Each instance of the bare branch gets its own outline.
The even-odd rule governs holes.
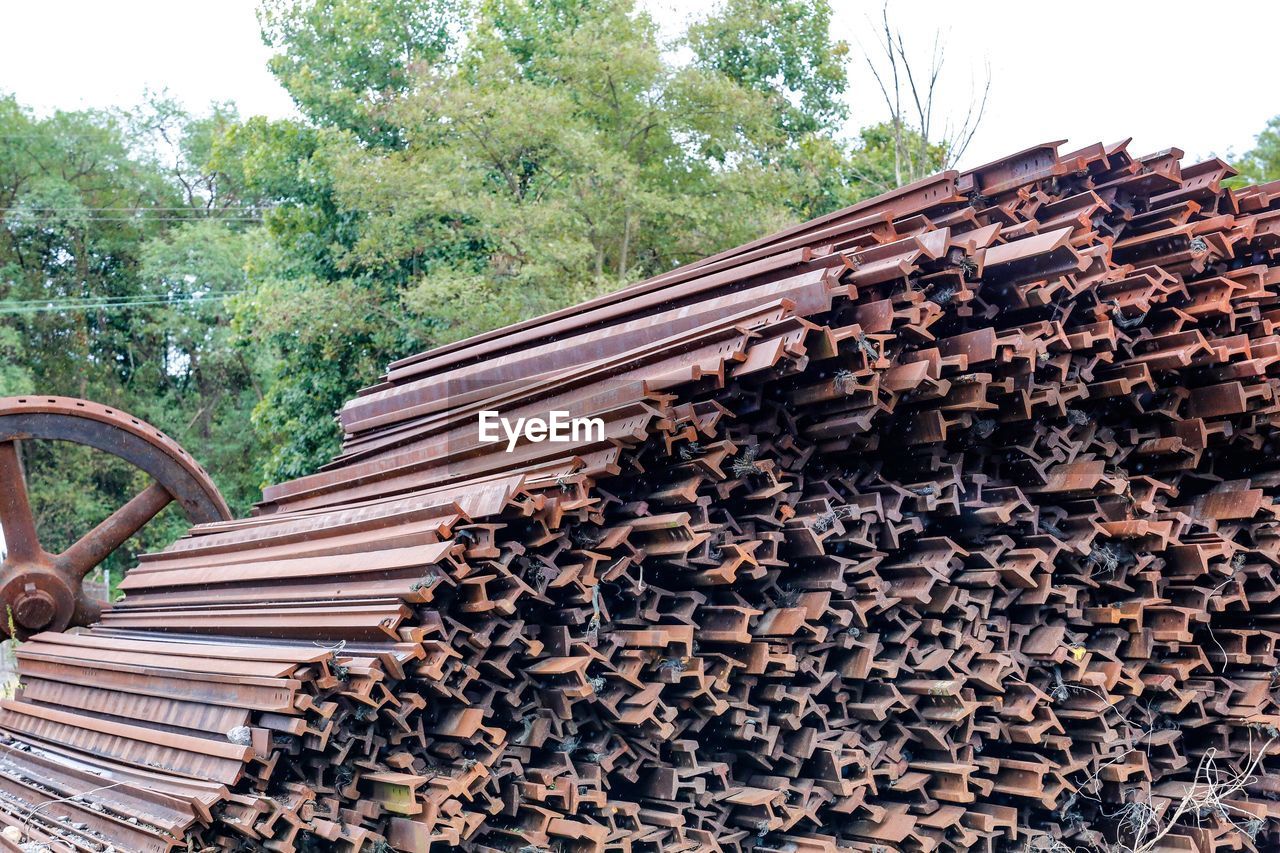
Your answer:
[[[989,61],[986,65],[986,75],[981,98],[975,109],[972,96],[969,110],[966,114],[964,122],[957,133],[953,138],[953,145],[948,152],[948,165],[952,165],[961,158],[969,146],[984,116],[990,92],[992,80]]]
[[[923,73],[912,61],[902,31],[891,22],[886,0],[878,23],[880,59],[873,58],[873,52],[864,50],[865,58],[888,110],[893,137],[895,180],[899,186],[923,176],[939,166],[950,167],[965,153],[984,118],[991,87],[990,64],[986,64],[986,81],[979,100],[971,81],[969,102],[958,130],[948,116],[939,136],[934,124],[938,113],[938,99],[946,57],[946,48],[943,32],[936,32],[927,70]],[[904,112],[904,99],[913,116],[909,121]],[[940,151],[941,164],[935,158],[934,151]]]

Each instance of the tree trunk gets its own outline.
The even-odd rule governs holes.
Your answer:
[[[625,215],[623,233],[618,266],[618,278],[620,282],[625,280],[632,226],[632,216],[629,210]]]

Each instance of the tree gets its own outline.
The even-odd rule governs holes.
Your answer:
[[[964,154],[981,124],[990,92],[991,78],[989,67],[980,93],[972,90],[966,112],[958,119],[937,115],[939,87],[945,62],[945,46],[940,33],[936,33],[927,66],[921,64],[909,53],[902,32],[890,22],[887,1],[881,11],[879,59],[867,53],[866,60],[889,111],[888,127],[891,133],[895,185],[900,186],[955,164]]]
[[[248,507],[260,484],[310,473],[341,445],[332,414],[392,358],[574,302],[858,200],[954,160],[963,145],[900,108],[891,122],[844,137],[847,45],[831,37],[828,0],[724,0],[674,45],[660,44],[656,22],[629,0],[264,0],[260,13],[264,39],[276,52],[270,66],[298,103],[302,120],[241,119],[229,103],[195,116],[162,94],[137,109],[34,115],[9,97],[0,104],[0,393],[34,391],[92,397],[152,419],[206,462],[236,510]],[[52,480],[35,484],[45,522],[71,537],[135,490],[129,470],[76,457]],[[913,89],[913,69],[902,78],[930,115],[940,53],[929,83]],[[885,37],[894,70],[907,68],[903,40]]]
[[[404,352],[422,339],[407,331],[407,320],[388,309],[395,305],[397,288],[403,284],[403,271],[390,264],[363,271],[341,262],[361,232],[362,212],[341,207],[334,196],[332,167],[339,150],[360,147],[347,132],[309,127],[297,122],[255,118],[232,130],[215,148],[213,165],[239,163],[249,194],[273,201],[265,215],[266,239],[254,246],[247,263],[250,292],[239,303],[234,325],[238,343],[256,356],[263,372],[263,394],[253,410],[253,424],[266,449],[262,455],[265,479],[275,481],[308,473],[338,450],[340,435],[333,425],[333,412],[382,368],[393,353]]]
[[[238,229],[219,219],[209,218],[182,223],[142,245],[139,274],[154,289],[165,293],[172,306],[164,312],[135,318],[135,333],[163,342],[163,348],[144,363],[146,373],[137,377],[154,389],[137,409],[150,421],[160,423],[194,453],[207,470],[217,472],[219,485],[230,505],[244,511],[260,497],[260,462],[264,449],[251,430],[245,430],[247,417],[263,397],[264,360],[259,349],[235,335],[232,324],[236,303],[247,286],[246,266],[252,250],[262,239],[258,228]],[[209,298],[233,294],[230,298]]]
[[[215,166],[213,162],[214,151],[221,139],[241,122],[235,104],[228,102],[214,102],[205,115],[193,116],[176,101],[164,94],[148,94],[141,108],[126,114],[132,155],[145,161],[167,177],[186,207],[220,214],[219,219],[229,222],[237,213],[253,218],[254,210],[251,199],[246,199],[243,175],[238,160],[226,160]]]
[[[30,373],[22,366],[26,357],[21,338],[17,330],[0,326],[0,397],[28,394],[34,390]]]
[[[850,49],[846,42],[833,40],[830,35],[831,9],[827,0],[726,0],[709,18],[690,27],[688,41],[698,67],[720,74],[742,87],[767,95],[789,140],[796,141],[810,134],[828,134],[847,118],[847,107],[842,98],[847,88],[846,60]]]
[[[205,462],[237,508],[243,510],[256,497],[252,439],[242,428],[249,406],[226,388],[248,385],[250,368],[238,364],[229,348],[227,299],[244,285],[245,251],[255,215],[233,204],[224,191],[230,183],[201,169],[198,138],[222,132],[208,128],[234,120],[225,113],[193,118],[157,101],[138,111],[57,112],[38,118],[10,97],[0,101],[0,354],[18,363],[0,366],[0,390],[87,397],[136,413],[164,429]],[[143,488],[142,475],[125,463],[87,449],[38,443],[27,447],[33,499],[45,544],[55,548],[73,541]],[[125,566],[137,550],[162,544],[182,527],[181,517],[172,512],[113,558],[112,566]],[[179,160],[165,161],[165,151],[178,151]],[[157,141],[160,126],[170,135]]]
[[[269,346],[274,367],[254,421],[272,451],[267,474],[274,478],[305,474],[337,450],[339,437],[330,415],[391,358],[579,300],[841,204],[849,193],[808,158],[842,159],[845,150],[835,138],[843,83],[824,51],[841,49],[825,35],[829,12],[821,0],[802,0],[753,30],[747,20],[753,8],[735,1],[707,24],[697,61],[678,65],[663,51],[652,19],[626,0],[487,0],[470,19],[459,6],[424,6],[433,26],[401,32],[398,50],[389,52],[392,4],[378,3],[363,11],[321,0],[273,0],[263,13],[267,39],[279,52],[273,67],[314,123],[251,121],[227,135],[213,161],[238,161],[250,194],[272,199],[266,220],[270,240],[250,262],[252,293],[236,319],[242,335]],[[363,24],[342,30],[343,45],[326,47],[350,15]],[[803,35],[791,35],[786,27],[811,14]]]
[[[1255,139],[1255,145],[1234,164],[1240,175],[1232,181],[1238,185],[1269,182],[1280,178],[1280,115],[1271,119]]]
[[[941,143],[925,143],[923,137],[913,129],[889,122],[883,122],[861,129],[845,167],[847,184],[855,188],[857,199],[873,197],[897,188],[904,183],[949,168],[948,149]],[[913,152],[907,160],[908,168],[904,171],[903,150]]]
[[[466,0],[264,0],[258,14],[264,42],[276,51],[269,67],[292,96],[303,113],[318,125],[353,130],[364,142],[393,146],[398,138],[396,127],[388,121],[384,110],[409,88],[415,69],[439,62],[454,45],[465,17]]]
[[[769,97],[705,69],[672,67],[664,61],[653,22],[627,2],[583,4],[490,4],[459,66],[427,75],[394,112],[407,140],[403,151],[348,150],[333,174],[340,203],[365,212],[361,236],[343,263],[369,269],[387,263],[418,265],[403,305],[432,322],[430,340],[438,342],[549,309],[722,248],[785,222],[792,173],[759,153],[758,139],[777,117]]]

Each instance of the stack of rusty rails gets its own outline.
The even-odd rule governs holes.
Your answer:
[[[351,748],[369,727],[347,722],[347,715],[387,702],[381,683],[383,669],[398,673],[421,652],[405,643],[326,650],[309,643],[187,642],[172,636],[101,629],[67,634],[41,634],[24,643],[17,653],[23,675],[21,700],[3,702],[8,739],[0,744],[0,811],[30,832],[38,824],[93,851],[107,844],[129,851],[167,851],[182,843],[192,849],[238,849],[251,842],[276,851],[296,850],[298,833],[324,831],[314,791],[297,781],[277,778],[277,763]]]
[[[23,688],[0,712],[0,822],[53,849],[667,853],[674,851],[1195,851],[1280,849],[1280,446],[1280,183],[1230,190],[1222,161],[1182,167],[1178,150],[1135,158],[1123,142],[1064,153],[1044,144],[966,173],[949,172],[566,310],[408,358],[343,409],[344,451],[315,475],[268,488],[253,518],[199,526],[167,551],[144,558],[124,582],[127,595],[91,630],[32,639],[18,651]],[[483,441],[477,423],[486,410],[514,421],[558,411],[603,422],[564,441]]]

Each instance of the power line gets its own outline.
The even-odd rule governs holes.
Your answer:
[[[10,219],[5,222],[12,227],[32,227],[63,223],[73,227],[80,224],[101,222],[143,225],[166,222],[207,222],[228,224],[233,223],[260,223],[264,221],[261,217],[212,218],[208,217],[130,217],[74,216],[63,217],[51,216],[40,216],[23,219]]]
[[[66,304],[73,305],[87,303],[100,304],[126,304],[131,302],[180,301],[193,299],[220,298],[243,294],[243,290],[236,291],[212,291],[205,293],[176,294],[170,293],[143,293],[120,296],[58,296],[42,298],[0,300],[0,305],[14,307],[56,305]]]
[[[208,303],[222,302],[241,294],[245,291],[235,291],[181,299],[163,298],[142,299],[120,302],[110,302],[89,299],[81,300],[53,300],[40,304],[15,304],[0,302],[0,315],[25,315],[45,313],[59,313],[97,311],[101,312],[122,311],[136,308],[193,306]]]
[[[125,221],[160,221],[177,219],[182,220],[209,221],[233,221],[246,219],[259,220],[263,217],[261,213],[241,212],[225,215],[195,213],[185,214],[161,211],[157,216],[145,215],[141,212],[130,214],[123,212],[95,212],[70,209],[60,213],[46,212],[27,212],[11,213],[6,217],[15,221],[23,218],[41,220],[66,217],[96,220]]]
[[[206,294],[196,293],[184,294],[142,293],[118,296],[97,295],[83,296],[59,296],[25,299],[10,299],[0,300],[0,305],[15,306],[93,303],[125,303],[137,301],[150,301],[170,299],[195,299],[213,296],[234,295],[244,291],[211,291]]]
[[[0,218],[6,219],[12,224],[19,224],[24,220],[39,223],[65,219],[78,220],[84,222],[200,222],[209,221],[227,223],[261,223],[265,213],[279,206],[271,205],[210,209],[187,206],[175,207],[168,206],[148,207],[85,207],[75,206],[53,207],[0,207]]]
[[[233,223],[260,223],[264,221],[261,217],[220,218],[200,217],[159,217],[141,218],[119,217],[78,217],[77,222],[94,223],[100,222],[144,224],[160,222],[210,222]],[[33,219],[32,224],[42,224],[59,221],[57,217],[40,217]],[[22,223],[12,222],[11,225],[18,225]]]
[[[10,309],[0,305],[0,315],[20,316],[53,313],[82,313],[87,312],[112,313],[141,308],[149,308],[195,306],[206,304],[214,304],[226,301],[226,297],[175,301],[162,301],[116,305],[94,305],[90,304],[69,306],[59,306],[27,307]]]
[[[33,211],[42,212],[49,211],[53,212],[72,211],[127,211],[131,212],[170,211],[213,214],[221,210],[234,212],[243,211],[263,211],[273,209],[279,205],[258,205],[213,209],[188,206],[129,206],[107,207],[90,207],[69,205],[67,206],[53,206],[31,207],[20,206],[12,207],[0,207],[0,212],[26,212]]]

